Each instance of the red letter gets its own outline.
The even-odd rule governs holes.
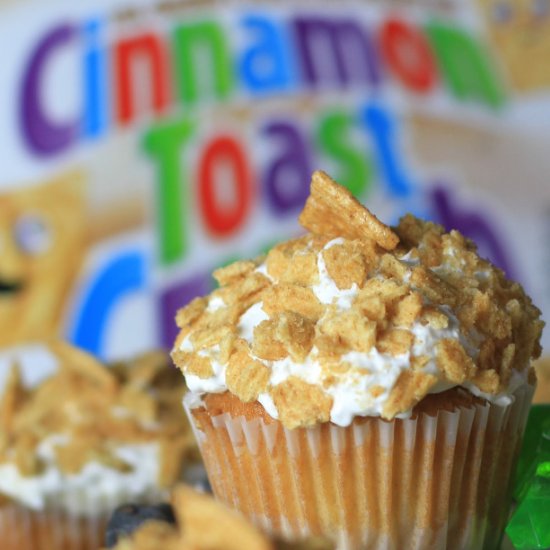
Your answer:
[[[199,194],[201,210],[208,229],[213,234],[219,236],[225,236],[230,234],[241,225],[250,208],[252,197],[252,183],[251,176],[244,153],[237,141],[229,137],[219,137],[209,144],[201,161],[199,178],[200,190]],[[233,177],[227,177],[230,171]]]
[[[120,123],[125,124],[131,122],[135,115],[135,108],[136,86],[143,87],[149,82],[151,87],[150,95],[153,108],[156,114],[160,114],[167,106],[169,102],[169,68],[166,49],[160,38],[152,33],[146,33],[138,36],[122,40],[117,45],[115,51],[115,59],[118,89],[117,96],[117,116]],[[134,61],[147,61],[149,70],[149,79],[137,81],[132,76]]]
[[[427,92],[435,85],[437,69],[429,44],[423,35],[416,29],[397,19],[387,20],[381,30],[381,44],[382,52],[390,67],[406,87],[418,92]]]

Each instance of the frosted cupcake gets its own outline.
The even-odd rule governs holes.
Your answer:
[[[197,299],[178,312],[179,335],[172,355],[192,392],[185,399],[215,494],[269,531],[290,539],[306,534],[329,536],[343,549],[497,548],[510,502],[511,475],[518,454],[534,381],[530,360],[540,354],[541,315],[519,285],[506,280],[502,272],[478,256],[474,245],[456,232],[447,233],[439,226],[406,215],[394,230],[385,225],[321,171],[313,175],[310,197],[299,219],[308,234],[273,248],[265,258],[233,264],[213,273],[221,286],[208,297]]]
[[[195,452],[192,435],[181,409],[184,386],[178,372],[169,366],[164,353],[150,353],[130,362],[117,364],[108,369],[83,352],[62,343],[54,343],[50,347],[59,364],[58,371],[32,390],[23,387],[17,366],[12,369],[0,402],[0,538],[2,550],[96,550],[100,547],[102,534],[107,517],[116,506],[128,500],[139,501],[158,500],[181,474],[182,466]]]

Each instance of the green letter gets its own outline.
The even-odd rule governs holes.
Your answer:
[[[503,87],[491,66],[490,61],[478,42],[463,30],[436,22],[431,22],[425,29],[435,50],[439,63],[439,68],[451,89],[458,98],[463,99],[474,97],[479,99],[494,107],[500,106],[505,100]]]
[[[188,139],[193,133],[193,125],[189,120],[184,119],[173,122],[155,125],[146,134],[144,144],[146,151],[153,157],[157,164],[158,183],[157,218],[159,227],[161,258],[163,263],[168,264],[181,258],[186,251],[187,244],[185,228],[183,224],[184,218],[188,211],[187,193],[183,191],[184,181],[180,169],[179,161],[182,143]]]
[[[348,188],[354,196],[359,197],[369,188],[372,181],[373,169],[370,160],[361,149],[353,147],[353,135],[352,131],[353,120],[351,116],[341,111],[329,111],[321,118],[318,130],[317,142],[320,148],[337,162],[341,168],[340,172],[335,172],[334,176],[337,181]]]
[[[231,90],[233,83],[233,66],[227,42],[221,28],[215,23],[211,21],[178,26],[174,36],[176,72],[181,101],[191,104],[207,94],[209,84],[218,98],[226,97]],[[211,66],[206,66],[204,62],[206,58],[207,53]],[[202,77],[199,83],[198,76]]]

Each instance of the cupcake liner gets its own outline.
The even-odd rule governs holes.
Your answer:
[[[105,530],[109,517],[116,507],[128,502],[157,503],[166,495],[159,491],[149,493],[138,498],[124,494],[114,495],[104,495],[101,500],[101,509],[97,498],[90,499],[83,495],[78,496],[78,509],[86,513],[77,513],[70,507],[68,495],[61,495],[56,505],[47,505],[44,510],[34,510],[15,503],[0,505],[0,550],[97,550],[103,547],[104,543]],[[64,501],[66,506],[61,507]]]
[[[211,417],[205,408],[193,408],[189,399],[184,402],[195,431],[214,493],[219,499],[240,510],[255,523],[269,532],[290,539],[308,535],[325,535],[336,539],[338,550],[373,549],[466,549],[497,548],[509,510],[512,482],[511,475],[518,456],[533,389],[525,385],[516,392],[514,402],[507,406],[477,403],[439,411],[435,414],[421,413],[410,419],[396,419],[390,422],[377,418],[358,418],[347,428],[328,423],[305,429],[288,430],[277,420],[259,418],[233,417],[227,413]]]

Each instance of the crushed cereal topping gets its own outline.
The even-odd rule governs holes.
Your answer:
[[[34,389],[24,388],[17,364],[13,366],[0,402],[0,464],[14,463],[22,476],[40,476],[43,466],[36,450],[42,441],[49,439],[59,441],[54,446],[57,469],[67,475],[79,473],[87,463],[94,461],[110,469],[126,472],[132,467],[116,455],[117,446],[154,442],[160,445],[159,487],[168,487],[178,479],[183,461],[197,455],[194,440],[181,406],[185,386],[164,352],[156,351],[145,354],[131,361],[115,363],[108,368],[83,351],[63,342],[53,342],[48,346],[60,363],[57,372]]]
[[[543,326],[539,312],[520,285],[507,279],[503,272],[478,255],[475,245],[456,231],[446,233],[442,227],[406,214],[394,229],[383,224],[342,187],[320,171],[312,177],[311,194],[299,219],[308,234],[275,246],[265,258],[233,264],[214,273],[221,286],[209,297],[196,299],[177,313],[181,331],[172,354],[174,361],[186,376],[191,390],[198,393],[230,391],[244,402],[257,401],[268,404],[285,426],[291,428],[329,421],[347,426],[355,416],[381,416],[387,419],[407,415],[424,396],[459,385],[488,397],[507,395],[519,376],[526,383],[530,377],[530,361],[541,353],[539,342]],[[213,380],[217,382],[205,389],[200,380]],[[208,307],[214,299],[219,307]]]

